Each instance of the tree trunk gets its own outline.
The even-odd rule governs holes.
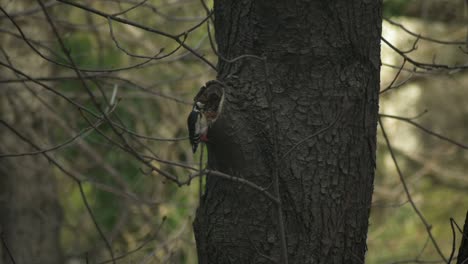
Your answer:
[[[459,253],[457,259],[457,264],[463,264],[468,262],[468,210],[467,213],[465,220],[465,223],[463,229],[462,237],[461,242],[459,249]]]
[[[45,158],[40,155],[0,158],[0,228],[1,238],[0,263],[46,263],[50,264],[63,263],[62,253],[60,245],[60,230],[62,222],[62,211],[57,195],[56,181],[50,169],[50,165]],[[32,141],[41,142],[41,138],[32,136],[44,128],[45,119],[39,117],[40,113],[29,112],[29,108],[23,109],[18,106],[7,108],[6,100],[1,100],[7,110],[7,121],[15,125],[18,130],[27,135]],[[24,143],[3,125],[0,134],[0,153],[19,153],[26,152],[31,149],[29,144]],[[22,93],[16,93],[12,97],[21,103]]]
[[[282,233],[286,235],[288,263],[363,263],[366,249],[366,239],[374,176],[380,61],[381,1],[350,1],[346,0],[328,1],[239,1],[217,0],[215,4],[215,27],[219,53],[229,60],[246,53],[266,58],[266,63],[256,58],[243,58],[230,63],[220,58],[218,79],[226,84],[226,97],[223,113],[208,133],[208,167],[253,182],[275,196],[279,189],[280,204],[246,185],[211,175],[207,177],[206,192],[202,199],[194,224],[199,263],[286,263],[286,259],[281,257]]]

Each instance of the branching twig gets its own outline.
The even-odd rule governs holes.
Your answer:
[[[391,89],[393,89],[393,84],[395,83],[399,76],[406,63],[406,59],[404,59],[402,64],[397,73],[391,82],[386,88],[381,91],[380,90],[380,94],[382,94],[386,92]]]
[[[427,221],[423,215],[414,202],[405,181],[402,171],[401,171],[389,139],[387,135],[382,121],[379,116],[379,122],[382,133],[389,151],[401,182],[408,200],[412,207],[415,212],[424,225],[429,236],[436,250],[441,258],[447,263],[447,258],[443,254],[440,248],[431,231],[432,227]]]
[[[256,190],[267,198],[276,204],[278,203],[278,198],[275,197],[267,191],[267,188],[263,188],[252,182],[243,178],[238,177],[234,176],[221,172],[218,171],[205,169],[201,173],[199,172],[189,175],[188,180],[179,182],[179,186],[186,185],[193,179],[202,175],[213,176],[225,179],[242,184],[255,190]]]
[[[67,170],[47,153],[45,152],[40,153],[51,163],[53,164],[61,171],[66,175],[72,178],[79,187],[80,189],[80,194],[82,199],[93,222],[101,237],[107,246],[111,253],[112,258],[114,258],[112,250],[110,244],[106,238],[102,230],[98,224],[92,211],[89,205],[86,197],[83,191],[81,178],[72,171]],[[39,151],[40,147],[30,140],[23,135],[13,127],[4,121],[0,119],[0,124],[2,124],[6,127],[16,135],[22,140],[30,145]]]
[[[466,64],[458,66],[453,66],[441,64],[431,63],[425,63],[419,62],[411,58],[404,53],[404,52],[397,48],[383,37],[381,37],[382,41],[393,50],[406,60],[415,66],[426,70],[440,69],[447,70],[461,70],[468,69],[468,64]]]
[[[121,46],[117,40],[114,34],[111,17],[107,17],[111,38],[113,41],[116,47],[130,57],[147,59],[149,60],[148,62],[152,60],[160,60],[168,57],[174,54],[181,48],[183,43],[185,43],[186,39],[187,39],[187,35],[183,36],[182,44],[180,44],[170,52],[164,55],[160,56],[159,56],[164,50],[164,48],[160,49],[155,55],[151,56],[140,55],[134,54],[131,53],[122,47]]]
[[[281,254],[280,253],[281,258],[280,259],[281,263],[288,264],[288,259],[287,242],[285,226],[285,219],[283,214],[283,210],[279,183],[280,177],[280,163],[278,139],[278,125],[276,121],[276,118],[273,107],[273,95],[271,81],[269,78],[269,70],[266,56],[263,60],[265,79],[265,85],[267,85],[267,99],[269,107],[270,121],[270,125],[272,129],[274,153],[273,154],[274,159],[273,174],[273,188],[275,195],[278,199],[277,208],[277,212],[279,231]]]
[[[452,234],[452,249],[447,263],[450,264],[452,260],[455,253],[456,239],[456,234],[454,226],[454,224],[456,224],[455,220],[452,218],[450,218],[450,223]]]
[[[94,127],[98,127],[103,123],[103,119],[99,119],[98,121],[91,126],[87,127],[86,128],[81,130],[79,133],[68,140],[64,142],[53,147],[45,148],[42,149],[38,151],[28,152],[19,153],[13,154],[0,154],[0,158],[11,157],[18,157],[34,155],[42,154],[42,153],[54,151],[65,147],[72,143],[79,138],[83,139],[86,136],[82,136],[92,131]],[[117,105],[118,104],[114,104],[107,112],[107,114],[108,114],[112,113],[115,109]]]
[[[199,165],[199,174],[200,172],[199,181],[199,205],[201,204],[203,193],[203,177],[202,173],[203,169],[203,159],[205,144],[202,143],[201,146],[200,150]]]
[[[139,246],[134,249],[127,252],[119,256],[115,257],[115,260],[120,260],[125,258],[137,252],[142,249],[151,242],[155,240],[157,237],[159,233],[162,228],[163,224],[166,222],[167,218],[164,216],[161,222],[157,228],[156,229],[155,234],[145,241]],[[97,264],[106,264],[112,262],[112,260],[108,260],[100,262]]]
[[[15,258],[13,257],[12,253],[9,248],[6,242],[4,237],[4,233],[2,232],[0,235],[2,242],[3,247],[4,247],[7,254],[10,260],[13,264],[16,264]]]
[[[71,2],[67,0],[56,0],[58,1],[87,11],[105,18],[109,18],[115,21],[128,25],[139,28],[146,31],[157,34],[162,36],[173,40],[183,47],[188,51],[204,62],[208,65],[213,69],[216,70],[216,66],[215,66],[209,61],[197,52],[181,41],[180,37],[185,35],[185,31],[179,34],[173,35],[160,30],[154,29],[144,25],[125,19],[117,17],[113,17],[112,15],[89,7],[75,2]],[[208,15],[206,19],[209,19]],[[194,30],[192,28],[188,30]]]
[[[440,134],[432,131],[417,123],[408,118],[398,116],[383,114],[382,113],[378,116],[386,118],[390,118],[406,122],[418,128],[426,133],[430,135],[438,138],[442,140],[450,143],[459,147],[463,149],[468,149],[468,145],[463,144],[456,141]]]
[[[145,4],[148,0],[142,0],[142,1],[137,3],[130,7],[117,13],[112,14],[113,17],[119,16],[124,14],[140,6]]]
[[[67,57],[69,62],[73,67],[83,86],[90,96],[90,97],[94,103],[101,112],[106,120],[108,120],[106,113],[102,111],[98,103],[94,97],[91,91],[87,85],[84,79],[81,78],[81,74],[79,70],[77,70],[77,66],[74,61],[71,57],[70,52],[66,47],[57,29],[51,19],[44,5],[41,0],[37,0],[38,4],[42,7],[43,12],[57,39],[63,51]],[[114,261],[112,262],[115,264],[114,255],[111,245],[105,236],[98,223],[97,222],[85,195],[83,189],[81,182],[77,180],[82,199],[92,219],[95,226],[106,245],[111,257]],[[95,126],[92,127],[96,128]]]
[[[464,45],[466,44],[465,41],[449,41],[441,40],[424,36],[423,36],[420,34],[415,33],[411,31],[405,27],[403,25],[392,20],[387,18],[384,18],[384,20],[393,25],[396,26],[400,27],[401,29],[412,36],[416,37],[423,40],[432,42],[440,44],[449,45]]]

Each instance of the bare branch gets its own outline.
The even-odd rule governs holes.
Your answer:
[[[267,99],[270,117],[270,125],[272,129],[273,134],[273,155],[274,161],[272,182],[274,193],[278,200],[277,207],[277,213],[280,241],[280,246],[281,250],[280,259],[281,263],[288,264],[288,256],[286,235],[285,224],[285,219],[283,213],[283,209],[281,197],[279,179],[280,181],[280,164],[278,138],[278,126],[272,103],[273,101],[273,95],[271,81],[269,78],[269,70],[267,60],[265,57],[263,61],[265,78],[265,83],[267,86]]]
[[[418,128],[426,133],[430,135],[457,146],[463,149],[468,149],[468,145],[463,144],[456,141],[440,134],[432,131],[433,130],[428,129],[421,125],[408,118],[398,116],[383,114],[381,112],[380,117],[396,119],[397,120],[403,121],[412,125]]]
[[[417,214],[419,218],[424,225],[429,236],[436,250],[445,263],[448,263],[447,258],[443,254],[440,248],[431,231],[432,227],[427,221],[423,215],[414,202],[408,188],[403,175],[402,171],[401,171],[389,139],[387,135],[382,121],[379,116],[379,122],[381,130],[387,146],[392,158],[394,164],[399,176],[400,182],[401,182],[408,200],[416,214]]]
[[[112,14],[112,16],[115,16],[113,17],[119,16],[125,14],[138,7],[145,4],[148,0],[142,0],[142,1],[137,3],[130,7],[120,12]]]
[[[465,41],[451,41],[439,40],[437,39],[424,36],[421,35],[413,32],[408,29],[401,24],[394,21],[388,18],[384,18],[384,20],[391,24],[400,28],[404,31],[412,36],[416,37],[416,38],[428,41],[435,43],[447,45],[465,45]]]
[[[76,67],[75,63],[71,57],[70,52],[66,47],[57,29],[51,19],[44,5],[41,0],[36,0],[42,8],[43,12],[55,35],[60,44],[63,51],[66,55],[70,63],[74,68],[77,75],[80,79],[83,86],[86,90],[94,103],[101,112],[106,120],[108,120],[106,113],[102,111],[99,105],[91,91],[87,85],[84,79],[82,79],[80,71]],[[85,205],[96,227],[107,247],[114,264],[116,263],[114,259],[114,255],[111,244],[109,242],[106,238],[103,232],[99,226],[90,207],[84,192],[81,182],[78,181],[78,184],[81,195]],[[92,127],[96,128],[95,126]]]
[[[141,250],[142,249],[151,242],[155,240],[159,234],[160,230],[161,230],[164,223],[166,222],[167,218],[164,216],[162,219],[161,223],[159,225],[156,229],[155,234],[150,236],[150,238],[145,241],[139,246],[134,249],[127,252],[119,256],[115,257],[115,260],[120,260],[125,258]],[[104,264],[112,262],[112,260],[108,260],[100,262],[97,264]]]
[[[202,172],[208,176],[215,176],[233,181],[233,182],[237,182],[241,183],[258,191],[266,197],[275,203],[278,203],[278,198],[275,197],[266,191],[266,188],[263,188],[257,185],[256,184],[245,179],[229,175],[218,171],[210,170],[205,170]],[[196,176],[200,176],[195,174],[192,178]]]
[[[183,47],[191,53],[211,67],[212,69],[216,70],[215,66],[205,58],[180,40],[180,37],[186,35],[185,32],[178,34],[174,35],[155,29],[149,27],[129,20],[113,16],[109,14],[103,12],[74,2],[70,2],[67,0],[57,0],[57,1],[76,7],[106,18],[109,18],[115,21],[128,25],[139,28],[146,31],[160,35],[173,40]],[[210,18],[208,16],[206,19]]]
[[[80,190],[80,194],[83,201],[91,218],[103,241],[104,241],[110,252],[113,259],[113,254],[112,249],[110,244],[96,220],[94,215],[90,207],[86,197],[83,191],[82,186],[81,178],[77,174],[72,171],[67,170],[47,153],[45,152],[40,153],[50,162],[53,164],[61,171],[66,175],[72,178],[78,186]],[[9,124],[2,120],[0,120],[0,123],[6,127],[16,135],[22,140],[30,145],[39,151],[41,150],[36,144],[27,138]]]
[[[393,89],[393,85],[398,78],[402,70],[403,69],[406,62],[406,59],[404,59],[402,64],[401,65],[401,66],[395,76],[391,82],[386,88],[381,91],[380,90],[380,94],[382,94],[390,90],[391,89]]]
[[[468,65],[452,66],[442,64],[430,63],[424,63],[416,61],[407,56],[404,52],[397,48],[383,37],[381,37],[382,41],[393,50],[406,60],[415,66],[426,70],[440,69],[445,70],[464,70],[468,68]]]
[[[68,146],[72,143],[79,138],[83,138],[86,137],[82,135],[89,133],[93,128],[93,126],[89,126],[82,130],[77,134],[71,138],[62,143],[59,144],[53,147],[43,148],[40,150],[31,152],[27,152],[11,154],[0,154],[0,158],[15,157],[20,157],[34,155],[38,155],[44,153],[58,150],[64,148]],[[99,127],[103,122],[101,119],[94,124],[95,127]]]
[[[3,248],[4,247],[7,254],[10,260],[13,264],[16,264],[15,258],[13,257],[12,253],[9,248],[5,239],[3,231],[1,234],[0,232],[0,236],[2,241]]]

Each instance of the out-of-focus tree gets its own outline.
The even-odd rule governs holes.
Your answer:
[[[42,263],[60,263],[72,261],[95,262],[111,259],[110,252],[124,263],[135,259],[156,262],[169,258],[176,262],[195,259],[190,229],[190,217],[197,203],[196,186],[178,188],[151,172],[151,167],[163,170],[179,177],[186,175],[184,167],[193,168],[194,162],[186,141],[185,115],[190,108],[190,96],[212,74],[204,64],[196,64],[193,56],[174,42],[155,35],[143,36],[143,32],[80,10],[54,1],[43,1],[45,12],[37,1],[5,1],[1,4],[2,42],[2,127],[2,154],[2,162],[8,177],[3,177],[2,205],[8,205],[2,213],[2,236],[12,255],[19,262],[33,258]],[[206,17],[204,7],[192,10],[196,3],[167,2],[163,1],[139,3],[100,1],[88,6],[113,13],[122,12],[118,17],[130,19],[140,18],[140,24],[157,24],[163,29],[182,32],[196,25]],[[54,250],[40,250],[48,245],[33,239],[28,240],[34,253],[54,252],[64,257],[62,261],[42,261],[34,255],[20,251],[19,237],[46,234],[61,242]],[[182,43],[202,52],[210,47],[205,32],[199,30],[181,37]],[[81,68],[80,72],[90,93],[86,91],[60,44],[61,39],[74,64]],[[64,212],[56,219],[44,203],[48,197]],[[114,140],[125,140],[138,155],[139,160],[118,147]],[[33,220],[58,228],[57,232],[37,227]],[[31,199],[13,199],[17,190],[29,195]],[[13,208],[18,202],[23,202],[22,212]],[[52,189],[55,183],[58,191],[49,191],[44,196],[45,188]],[[112,126],[104,120],[103,111],[112,121]],[[155,54],[159,56],[172,55],[160,60],[152,58]],[[4,259],[9,260],[8,251],[2,250]],[[34,227],[38,232],[19,232]],[[21,173],[17,173],[9,167],[22,168]],[[178,161],[178,167],[164,161]],[[115,127],[120,129],[121,137],[114,131]],[[34,175],[38,183],[28,180]]]
[[[467,141],[466,132],[466,110],[461,102],[466,96],[467,77],[466,72],[466,7],[464,1],[391,1],[384,1],[385,16],[383,25],[382,68],[381,116],[403,177],[399,179],[395,166],[384,139],[380,138],[375,186],[374,205],[372,209],[369,243],[369,262],[374,263],[383,263],[401,261],[412,263],[420,261],[443,261],[442,255],[448,260],[460,237],[459,231],[454,244],[449,218],[453,217],[459,223],[463,222],[467,206],[466,201],[466,177],[464,177]],[[401,180],[407,181],[408,195],[402,187]],[[414,207],[409,201],[409,196],[414,201]],[[386,90],[391,82],[394,88]],[[389,249],[384,251],[377,250],[383,248]]]

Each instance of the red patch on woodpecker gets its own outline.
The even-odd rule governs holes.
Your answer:
[[[200,141],[204,142],[208,142],[208,140],[207,133],[204,133],[200,135]]]

